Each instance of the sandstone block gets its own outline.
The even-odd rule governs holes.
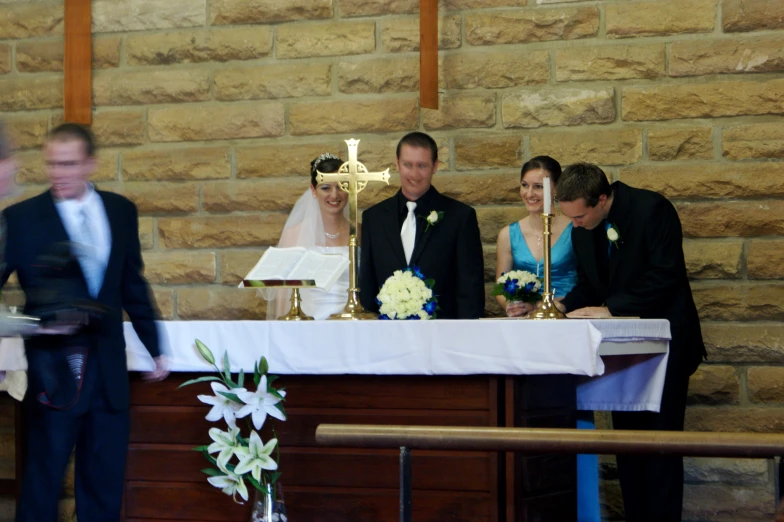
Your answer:
[[[621,179],[635,187],[645,188],[659,192],[670,198],[719,198],[772,197],[784,195],[784,164],[768,163],[744,163],[740,164],[712,163],[711,164],[679,165],[653,165],[635,166],[622,169],[620,175]]]
[[[156,307],[162,320],[167,320],[175,319],[174,293],[171,289],[152,286],[153,295]]]
[[[698,237],[751,237],[759,235],[784,235],[784,203],[776,200],[767,200],[762,202],[736,201],[719,203],[715,202],[708,203],[700,202],[680,202],[676,205],[682,224],[685,236]]]
[[[0,10],[0,39],[16,40],[41,36],[63,35],[64,11],[61,3],[25,2],[16,4],[3,6]]]
[[[136,204],[140,214],[172,214],[193,213],[198,211],[199,187],[196,183],[144,182],[121,183],[116,191],[124,195]]]
[[[93,69],[105,69],[118,67],[120,63],[120,56],[121,36],[94,36],[92,40],[92,65]]]
[[[127,58],[129,65],[165,65],[177,63],[222,62],[236,60],[249,60],[268,56],[272,49],[272,35],[271,28],[264,26],[249,27],[217,28],[209,30],[184,30],[162,33],[151,33],[128,36],[126,44]]]
[[[714,28],[716,16],[716,2],[712,0],[679,0],[677,1],[657,1],[610,4],[606,6],[606,29],[608,38],[616,38],[650,36],[659,36],[675,34],[711,32]]]
[[[523,140],[521,136],[495,135],[493,136],[460,136],[455,138],[456,170],[463,170],[492,169],[499,168],[514,168],[521,164],[524,153],[523,146]]]
[[[92,29],[94,33],[120,32],[175,28],[196,27],[205,25],[206,19],[206,3],[202,0],[185,0],[174,2],[167,0],[135,0],[131,2],[118,2],[114,0],[92,0]]]
[[[47,134],[48,120],[48,114],[45,112],[35,112],[31,113],[21,113],[13,115],[6,114],[2,117],[7,127],[6,131],[13,147],[17,150],[22,150],[34,148],[39,148],[44,142]]]
[[[692,127],[686,128],[677,127],[673,128],[652,128],[648,130],[648,154],[650,159],[656,161],[663,161],[697,159],[709,159],[713,158],[712,128],[706,127]]]
[[[294,135],[376,132],[385,132],[411,130],[418,126],[419,107],[417,98],[385,98],[348,101],[301,102],[292,104],[289,111],[290,133]]]
[[[744,244],[740,241],[726,241],[692,240],[686,239],[683,244],[683,248],[686,262],[686,267],[690,278],[697,279],[736,279],[741,277],[741,257]]]
[[[76,513],[75,498],[62,498],[58,504],[58,522],[77,522]]]
[[[140,217],[138,225],[139,227],[139,237],[142,250],[148,250],[153,248],[154,246],[156,231],[156,224],[154,219],[150,217]]]
[[[755,240],[750,243],[747,256],[747,271],[749,279],[779,279],[784,278],[784,248],[784,240]]]
[[[410,92],[419,90],[419,57],[407,57],[405,58],[379,59],[366,60],[359,62],[351,62],[345,61],[338,64],[337,75],[338,87],[341,92],[353,94],[361,93]],[[327,88],[329,85],[329,76],[327,76]]]
[[[63,71],[64,44],[63,40],[30,40],[17,43],[16,50],[16,56],[17,70],[20,72],[32,72]]]
[[[489,93],[464,93],[458,94],[441,95],[439,103],[439,110],[423,109],[423,126],[429,130],[461,128],[484,128],[494,126],[496,119],[495,94]]]
[[[380,20],[382,49],[386,52],[409,52],[418,51],[420,46],[419,16]],[[445,16],[439,17],[438,28],[439,33],[438,42],[439,49],[454,49],[460,47],[461,41],[461,16]]]
[[[709,365],[703,364],[691,377],[689,381],[688,404],[738,404],[740,393],[740,379],[735,370],[730,366]]]
[[[283,105],[277,104],[244,103],[246,104],[216,105],[192,105],[154,109],[149,109],[148,120],[148,132],[151,141],[156,142],[213,140],[282,136],[285,130]]]
[[[547,83],[549,79],[549,53],[545,50],[525,53],[515,52],[484,52],[451,54],[444,57],[442,69],[443,69],[444,83],[446,89],[472,89],[481,88],[496,89]]]
[[[221,320],[258,320],[266,317],[266,301],[256,296],[256,291],[249,289],[245,291],[216,285],[198,288],[183,288],[178,290],[178,304],[177,309],[179,318],[187,320],[204,320],[208,319]]]
[[[722,130],[722,142],[723,156],[729,159],[736,160],[756,158],[766,158],[779,159],[784,158],[784,131],[777,121],[776,123],[768,123],[732,126]],[[763,165],[770,166],[770,162]]]
[[[277,0],[208,0],[211,21],[211,25],[262,24],[285,21],[332,18],[333,14],[333,0],[288,0],[284,3]]]
[[[277,244],[281,232],[287,216],[283,214],[268,214],[264,215],[240,215],[197,217],[158,218],[158,232],[160,248],[207,248],[230,247],[257,247]]]
[[[340,144],[336,141],[330,142],[308,143],[300,143],[284,145],[272,144],[236,148],[237,178],[260,178],[290,176],[301,177],[302,181],[303,191],[309,182],[310,170],[310,162],[322,154],[328,152],[340,157],[345,156],[345,144]],[[363,139],[360,149],[366,145]]]
[[[277,30],[277,59],[301,58],[325,56],[337,56],[372,53],[375,49],[375,22],[331,22],[319,24],[302,24],[280,25]]]
[[[648,79],[660,77],[665,75],[665,47],[663,43],[654,45],[623,46],[601,46],[586,48],[580,47],[557,49],[555,63],[556,81],[603,80],[635,79],[639,78]]]
[[[595,130],[579,132],[561,132],[557,134],[547,133],[532,135],[530,142],[531,156],[546,154],[556,158],[563,166],[578,161],[584,161],[602,165],[620,165],[633,163],[640,160],[642,153],[642,132],[638,129],[628,129],[614,130]]]
[[[331,88],[331,71],[332,67],[330,63],[290,63],[281,65],[266,65],[254,67],[241,67],[216,70],[214,80],[216,98],[220,100],[246,100],[270,98],[281,98],[311,96],[325,96],[330,94]]]
[[[497,250],[495,245],[483,245],[484,276],[485,282],[494,284],[497,278],[496,277]]]
[[[440,9],[455,10],[459,10],[493,7],[522,7],[528,4],[528,0],[440,0],[439,5]]]
[[[686,414],[685,431],[694,431],[737,432],[780,433],[784,428],[784,408],[746,406],[742,407],[727,407],[721,408],[702,406],[687,407]]]
[[[599,23],[599,10],[595,7],[514,10],[497,12],[478,12],[465,14],[466,36],[467,42],[471,45],[489,45],[521,43],[556,40],[566,40],[591,37],[598,33]]]
[[[768,466],[766,461],[762,459],[707,458],[685,457],[684,462],[685,482],[706,482],[745,485],[753,485],[757,484],[764,485],[768,483]]]
[[[615,120],[614,88],[609,88],[596,90],[586,89],[559,88],[534,91],[523,91],[504,95],[502,103],[503,123],[505,128],[535,128],[543,126],[568,126],[597,123],[609,123]]]
[[[670,52],[669,72],[671,76],[692,76],[717,74],[781,72],[784,68],[784,38],[780,37],[735,40],[685,41],[671,43]]]
[[[221,283],[228,286],[235,287],[241,282],[244,277],[255,265],[264,253],[264,249],[251,249],[247,250],[228,250],[220,252],[220,265]]]
[[[486,244],[495,244],[500,230],[511,223],[518,220],[527,215],[525,208],[509,206],[486,207],[476,208],[482,242]]]
[[[669,85],[653,87],[635,87],[623,88],[623,120],[630,121],[663,120],[685,118],[700,118],[748,115],[784,114],[784,79],[756,82],[721,82],[697,84]]]
[[[485,284],[485,294],[484,317],[492,317],[490,318],[505,317],[505,312],[499,305],[495,297],[491,295],[492,288],[492,284],[487,283],[489,284]]]
[[[441,193],[473,206],[478,205],[491,205],[509,203],[516,203],[520,201],[518,180],[520,174],[513,171],[506,173],[451,174],[442,175],[433,177],[433,184]]]
[[[747,369],[749,401],[757,403],[780,403],[784,402],[784,368],[778,367],[751,367]]]
[[[290,211],[296,201],[308,187],[308,183],[299,179],[286,178],[280,179],[257,181],[236,181],[207,184],[203,187],[202,204],[205,211],[216,213],[244,211],[279,211],[286,212]]]
[[[210,70],[205,70],[165,69],[166,70],[128,72],[124,71],[114,71],[100,72],[93,76],[93,98],[94,104],[102,106],[109,105],[131,105],[204,101],[210,99]]]
[[[3,95],[0,99],[0,111],[15,111],[41,109],[54,109],[63,107],[63,75],[49,76],[41,76],[37,75],[29,76],[0,79],[0,91]]]
[[[781,364],[784,360],[784,327],[780,324],[743,324],[732,321],[728,323],[713,323],[703,322],[702,327],[703,338],[707,349],[710,360],[719,363],[766,363]]]
[[[102,110],[94,113],[92,128],[99,146],[114,146],[137,145],[145,142],[144,110]]]
[[[741,283],[719,284],[708,284],[693,285],[692,293],[700,315],[701,320],[736,321],[781,321],[784,316],[784,284],[769,283],[765,284],[745,284]]]
[[[153,251],[144,253],[145,276],[151,284],[180,284],[211,283],[215,281],[217,264],[215,252],[202,251]]]
[[[722,15],[724,32],[739,32],[780,29],[784,28],[784,5],[776,0],[722,0]]]
[[[419,9],[419,3],[415,0],[342,0],[339,2],[340,8],[340,14],[342,17],[363,16],[369,16],[416,13]]]
[[[685,520],[770,520],[774,519],[775,499],[772,488],[768,486],[754,486],[748,487],[711,484],[705,485],[689,484],[684,487],[683,516]]]
[[[229,178],[231,174],[231,152],[229,148],[223,147],[212,147],[208,148],[193,148],[147,151],[132,150],[123,153],[122,166],[123,180],[128,181],[192,180]]]
[[[0,74],[6,74],[11,71],[11,46],[6,44],[0,44]]]

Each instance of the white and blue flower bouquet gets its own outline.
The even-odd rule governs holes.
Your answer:
[[[393,320],[397,319],[424,320],[435,318],[438,308],[437,299],[432,290],[435,282],[433,279],[426,279],[419,268],[413,266],[403,270],[397,270],[384,283],[377,297],[377,302],[380,308],[380,319]]]
[[[508,302],[523,302],[535,304],[543,298],[541,293],[543,286],[541,279],[531,272],[519,270],[514,270],[504,273],[499,277],[491,293],[494,296],[503,295]]]

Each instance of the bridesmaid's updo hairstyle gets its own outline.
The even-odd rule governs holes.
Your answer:
[[[338,171],[340,167],[344,162],[338,157],[330,153],[326,153],[321,155],[312,161],[310,170],[312,187],[316,187],[318,185],[317,178],[317,172],[328,173],[333,173]]]
[[[554,186],[560,177],[562,170],[560,165],[554,158],[544,155],[535,157],[523,164],[521,171],[520,179],[521,183],[525,174],[529,171],[538,169],[542,169],[548,173]]]

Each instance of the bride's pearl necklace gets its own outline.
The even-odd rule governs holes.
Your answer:
[[[325,231],[325,236],[329,239],[335,240],[336,239],[340,236],[340,232],[334,233],[336,234],[331,234]]]

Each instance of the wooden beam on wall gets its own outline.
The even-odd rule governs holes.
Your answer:
[[[438,109],[438,0],[420,0],[420,105],[425,108]]]
[[[91,37],[91,0],[65,0],[64,23],[65,27],[64,74],[64,121],[91,125],[92,84],[91,77],[91,52],[92,48]]]

